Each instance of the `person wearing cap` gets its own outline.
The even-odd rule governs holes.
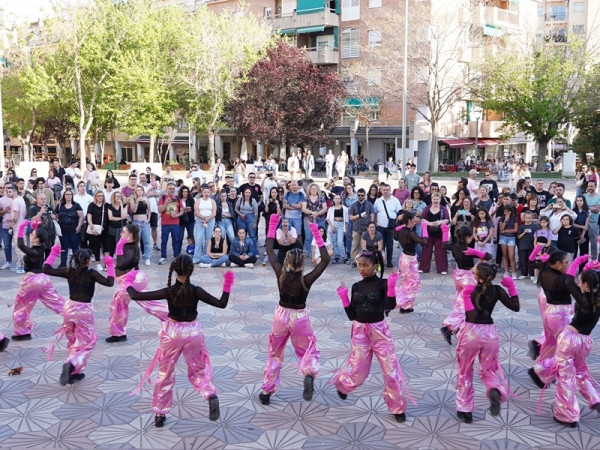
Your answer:
[[[479,172],[475,169],[471,169],[469,172],[469,178],[467,182],[467,186],[466,186],[468,190],[472,200],[476,199],[478,195],[478,190],[479,186],[475,180]]]

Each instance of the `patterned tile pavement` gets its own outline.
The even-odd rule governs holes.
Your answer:
[[[214,370],[214,380],[220,391],[221,417],[217,422],[209,422],[207,402],[189,385],[183,360],[178,363],[173,409],[163,429],[154,429],[150,391],[131,395],[157,349],[159,322],[136,305],[131,305],[127,343],[105,344],[108,326],[108,309],[113,290],[98,286],[94,304],[99,339],[88,365],[84,381],[65,388],[57,383],[66,349],[64,339],[59,345],[51,362],[41,350],[62,320],[38,303],[34,309],[34,339],[27,342],[11,342],[6,352],[0,354],[0,447],[121,448],[206,448],[210,449],[325,448],[330,449],[371,448],[600,448],[600,417],[587,409],[581,396],[582,417],[578,429],[567,429],[552,421],[554,387],[548,387],[541,403],[541,415],[536,413],[541,392],[530,381],[525,370],[532,365],[527,352],[527,341],[537,335],[541,328],[535,288],[531,282],[517,281],[523,308],[518,314],[499,307],[495,315],[501,342],[501,365],[515,395],[496,418],[489,414],[482,384],[476,379],[476,408],[473,424],[463,424],[455,418],[454,387],[456,375],[455,346],[445,345],[439,332],[440,323],[450,310],[455,288],[450,275],[424,274],[422,289],[413,315],[390,314],[389,321],[400,361],[416,406],[409,403],[406,424],[397,424],[382,401],[382,375],[376,359],[366,383],[342,402],[330,382],[333,372],[348,356],[351,323],[347,320],[334,290],[343,278],[347,285],[359,279],[356,269],[332,264],[313,287],[308,303],[321,354],[321,371],[315,382],[315,395],[311,402],[302,401],[302,378],[297,373],[297,360],[290,344],[286,350],[281,389],[266,407],[258,402],[271,320],[277,300],[275,279],[271,269],[258,266],[253,270],[239,268],[229,306],[225,311],[202,305],[199,314]],[[10,316],[20,277],[4,271],[0,273],[0,327],[9,337],[12,333]],[[196,269],[192,280],[216,295],[221,289],[221,269]],[[158,266],[156,255],[152,266],[143,268],[149,275],[151,289],[165,286],[168,266]],[[596,348],[588,359],[592,375],[600,380],[600,355]],[[64,295],[68,294],[66,283],[56,278],[55,287]],[[20,376],[7,376],[9,368],[24,366]],[[598,341],[599,329],[592,334]]]

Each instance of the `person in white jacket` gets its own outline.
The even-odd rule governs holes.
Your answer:
[[[333,199],[333,204],[329,209],[327,213],[327,221],[329,228],[329,239],[333,244],[335,255],[333,262],[335,264],[346,261],[347,258],[345,248],[345,236],[348,230],[349,221],[348,208],[342,205],[340,195],[336,194]]]

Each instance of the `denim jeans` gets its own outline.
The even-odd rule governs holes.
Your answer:
[[[218,222],[218,226],[222,229],[223,233],[229,238],[230,241],[234,240],[235,234],[234,228],[232,220],[227,218]]]
[[[245,229],[248,237],[256,241],[257,235],[257,230],[258,229],[254,228],[255,222],[255,217],[253,213],[251,214],[247,214],[245,220],[240,216],[236,218],[238,230],[242,228]]]
[[[65,232],[63,229],[62,235],[59,239],[61,244],[61,255],[60,253],[61,261],[61,265],[66,265],[68,256],[68,250],[71,249],[74,254],[80,247],[80,237],[74,232]]]
[[[179,224],[169,225],[165,225],[161,224],[161,258],[166,258],[167,254],[167,246],[170,233],[171,237],[174,258],[178,256],[181,250],[181,246],[179,236]]]
[[[6,262],[11,263],[12,263],[12,236],[9,232],[9,228],[3,228],[2,231],[2,238],[4,249],[6,260]]]
[[[335,232],[330,234],[331,238],[330,238],[334,248],[335,258],[346,259],[345,246],[345,235],[344,233],[345,229],[344,222],[339,222],[335,221],[333,224],[333,228]]]
[[[386,255],[386,259],[388,264],[393,264],[392,260],[393,250],[393,230],[391,230],[386,227],[377,226],[376,229],[383,235],[384,248]]]
[[[215,223],[215,218],[212,219],[207,223],[207,227],[204,227],[203,222],[196,217],[195,230],[195,251],[193,259],[193,263],[199,263],[202,256],[206,255],[207,246],[209,241],[213,234]]]
[[[311,255],[311,246],[313,238],[312,232],[308,226],[310,222],[306,218],[304,219],[305,237],[304,250],[306,254]],[[318,226],[322,227],[326,229],[326,219],[318,219],[316,222]]]
[[[138,226],[139,230],[140,238],[143,250],[143,256],[145,260],[150,260],[151,256],[151,245],[152,241],[151,236],[150,224],[145,222],[139,221],[134,220],[132,223]]]
[[[213,259],[207,255],[204,255],[200,257],[200,263],[209,264],[213,267],[217,267],[229,261],[229,255],[226,254],[217,259]]]

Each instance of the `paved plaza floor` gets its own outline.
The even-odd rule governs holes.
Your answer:
[[[347,319],[335,291],[341,279],[348,285],[359,280],[358,270],[342,265],[331,265],[313,286],[308,302],[321,356],[321,370],[316,379],[313,401],[302,400],[302,376],[297,373],[297,359],[289,342],[286,349],[281,388],[266,407],[258,402],[272,317],[278,298],[273,269],[257,265],[255,270],[236,268],[236,280],[228,308],[222,310],[201,304],[199,314],[214,372],[214,382],[220,390],[221,419],[213,423],[208,420],[208,403],[190,386],[183,357],[178,364],[173,406],[164,428],[155,429],[151,404],[151,390],[131,395],[156,352],[160,322],[132,302],[126,343],[107,344],[109,304],[115,288],[97,287],[94,303],[98,342],[90,359],[82,382],[64,387],[57,382],[66,353],[66,340],[61,340],[51,362],[42,351],[63,320],[38,302],[32,316],[36,324],[31,342],[11,342],[6,352],[0,354],[0,447],[115,448],[242,448],[377,448],[600,448],[600,416],[589,410],[580,396],[582,415],[578,429],[568,429],[552,421],[555,386],[547,388],[537,415],[541,390],[535,387],[525,371],[533,364],[527,353],[527,341],[540,333],[541,325],[535,286],[529,281],[516,281],[521,300],[521,312],[515,313],[499,305],[494,316],[499,332],[501,366],[515,396],[502,406],[500,416],[491,417],[482,383],[475,377],[475,410],[473,424],[460,423],[455,415],[456,345],[447,346],[439,331],[442,321],[450,311],[455,291],[451,275],[423,274],[422,288],[413,314],[402,315],[393,310],[388,319],[402,368],[416,406],[409,402],[406,423],[397,423],[382,400],[383,378],[376,358],[366,382],[342,402],[331,383],[333,372],[343,364],[349,354],[351,322]],[[21,276],[0,272],[0,328],[8,335],[13,334],[10,316]],[[220,293],[223,269],[196,269],[191,280],[215,295]],[[142,268],[148,275],[150,289],[165,287],[169,266],[158,266],[156,254],[152,266]],[[587,360],[593,376],[600,380],[600,353],[597,346]],[[64,280],[54,279],[55,287],[63,296],[69,295]],[[21,375],[7,376],[9,369],[23,366]],[[598,340],[599,328],[591,336]]]

